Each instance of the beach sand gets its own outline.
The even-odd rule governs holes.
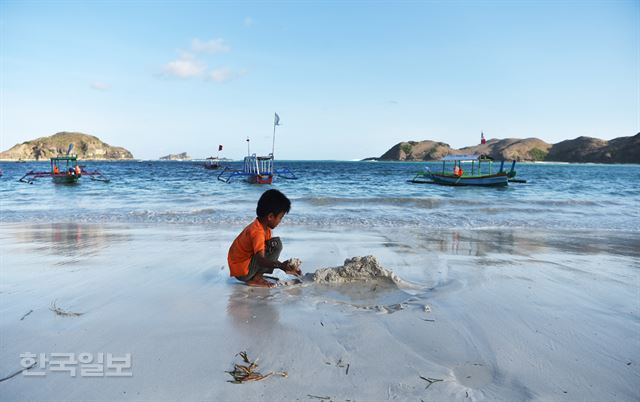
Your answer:
[[[224,400],[313,400],[352,401],[379,400],[640,401],[640,236],[636,233],[535,232],[519,230],[443,230],[426,232],[415,229],[318,228],[289,226],[284,223],[274,233],[285,242],[282,258],[299,257],[303,272],[340,265],[349,257],[372,255],[402,279],[400,286],[370,283],[330,286],[310,283],[271,289],[250,288],[228,277],[225,253],[240,227],[172,225],[4,224],[1,228],[0,335],[0,378],[21,370],[20,353],[131,354],[131,377],[86,377],[44,369],[44,377],[15,376],[0,383],[0,400]],[[260,382],[231,384],[229,373],[242,350],[258,361],[260,373],[287,372],[287,377],[274,375]],[[54,302],[58,308],[83,315],[62,317],[49,309]]]

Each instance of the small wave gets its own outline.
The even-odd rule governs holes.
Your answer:
[[[490,204],[480,208],[445,208],[429,210],[377,208],[369,208],[358,210],[351,208],[335,210],[318,208],[314,210],[299,209],[287,216],[284,222],[285,226],[326,228],[331,229],[337,227],[370,228],[406,228],[441,229],[454,228],[471,229],[494,228],[526,229],[617,230],[635,232],[640,231],[640,218],[638,214],[610,212],[603,215],[598,209],[578,208],[571,209],[563,208],[546,209],[541,207],[494,205]],[[3,210],[0,219],[0,223],[61,223],[65,222],[86,223],[160,223],[195,225],[206,225],[235,227],[249,224],[255,217],[254,212],[245,208],[230,210],[211,208],[158,210],[150,209],[126,210],[116,208],[105,210],[42,209],[20,210]]]
[[[415,207],[427,209],[431,209],[445,207],[449,205],[456,206],[463,205],[467,207],[472,207],[480,205],[486,205],[496,200],[505,205],[513,205],[522,204],[523,200],[518,200],[506,198],[485,198],[479,197],[478,199],[439,197],[424,198],[400,197],[389,197],[383,196],[379,197],[351,198],[349,197],[303,197],[295,200],[314,206],[368,205],[372,206],[376,205],[406,207]],[[546,207],[597,206],[595,207],[612,205],[612,200],[607,200],[606,205],[602,202],[593,200],[573,199],[545,199],[541,200],[529,199],[523,203]],[[613,205],[617,205],[614,201]]]
[[[177,217],[200,216],[205,216],[213,214],[219,212],[219,211],[213,208],[201,208],[203,209],[185,210],[170,210],[166,211],[144,210],[135,210],[129,212],[130,216],[135,217],[145,217],[154,218],[171,217],[169,218]]]
[[[527,200],[526,203],[529,204],[539,205],[547,207],[550,206],[556,207],[561,206],[603,206],[605,205],[601,202],[591,200],[573,199],[547,199],[543,200]],[[610,205],[612,201],[608,200],[606,204]]]
[[[420,198],[398,197],[378,197],[356,198],[324,197],[302,197],[295,200],[315,206],[328,206],[351,205],[360,205],[364,204],[373,205],[411,206],[415,206],[423,208],[436,208],[447,201],[439,198]]]

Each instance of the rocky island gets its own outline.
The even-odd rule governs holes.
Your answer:
[[[630,137],[620,137],[607,141],[589,137],[579,137],[573,140],[566,140],[553,145],[548,154],[545,160],[554,161],[606,163],[640,163],[640,132],[634,136]]]
[[[183,152],[179,154],[170,154],[159,158],[160,160],[181,161],[187,161],[191,160],[191,157],[185,152]]]
[[[60,132],[48,137],[42,137],[18,144],[6,151],[0,152],[0,160],[34,160],[47,159],[57,156],[66,154],[70,143],[74,145],[72,153],[77,155],[79,159],[88,160],[129,160],[133,159],[133,154],[124,148],[111,146],[103,142],[94,136],[86,134],[74,132]]]
[[[449,154],[483,154],[498,160],[535,161],[543,161],[585,163],[640,163],[640,133],[630,137],[620,137],[609,141],[588,137],[582,137],[553,144],[547,143],[537,138],[519,139],[515,138],[499,139],[492,139],[483,144],[465,147],[458,149],[452,148],[446,143],[429,140],[421,141],[411,141],[398,143],[378,158],[367,158],[367,160],[392,161],[430,161],[437,160]]]

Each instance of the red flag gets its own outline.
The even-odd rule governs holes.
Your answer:
[[[221,145],[219,145],[218,151],[222,151],[223,150],[223,146]]]

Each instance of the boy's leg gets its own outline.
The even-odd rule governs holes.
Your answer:
[[[278,260],[283,247],[280,237],[274,237],[265,242],[265,256],[268,260],[273,261]]]
[[[240,281],[247,282],[254,280],[258,282],[265,281],[261,276],[265,273],[273,273],[274,268],[260,266],[254,256],[251,260],[249,267],[249,273],[244,276],[235,277]],[[269,261],[277,261],[282,250],[282,244],[279,237],[275,237],[265,242],[265,256]]]

